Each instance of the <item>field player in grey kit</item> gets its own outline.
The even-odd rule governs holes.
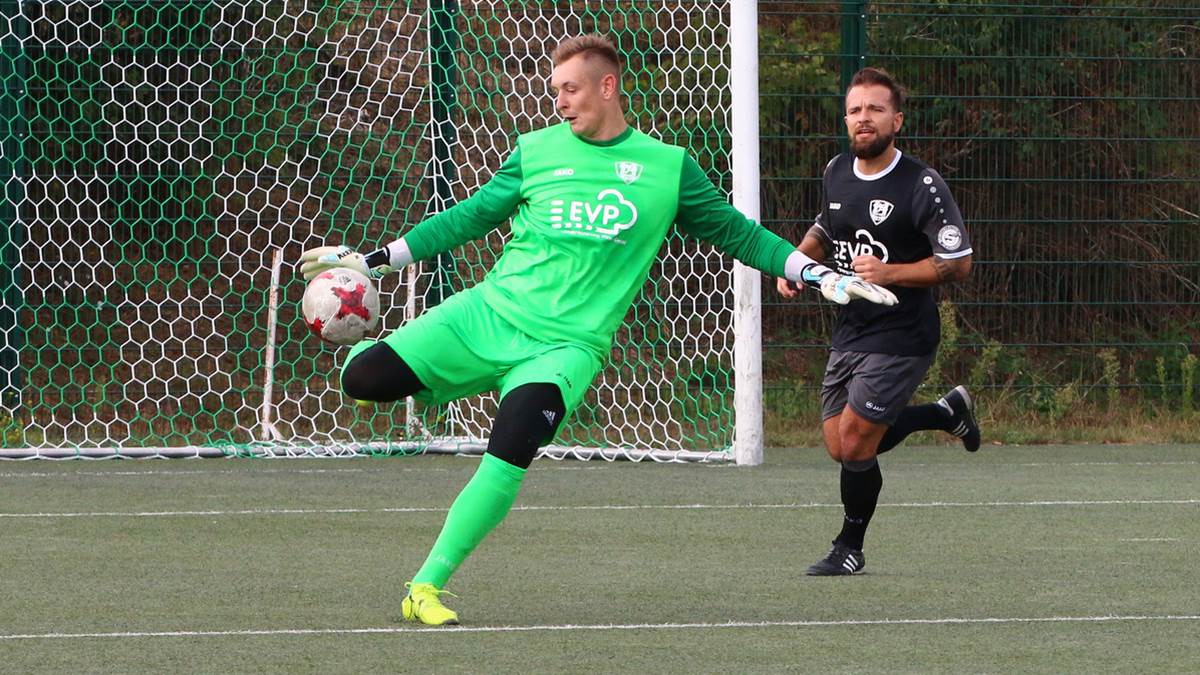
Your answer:
[[[851,152],[838,155],[825,167],[820,214],[797,248],[812,258],[890,290],[899,298],[894,307],[855,302],[841,308],[833,333],[831,350],[822,385],[823,436],[830,457],[841,464],[840,489],[844,512],[842,528],[828,554],[806,570],[810,576],[850,575],[864,570],[863,541],[883,484],[877,455],[891,449],[916,430],[943,430],[960,437],[968,452],[979,449],[980,432],[973,413],[973,404],[965,387],[957,386],[935,403],[910,407],[909,401],[933,361],[940,337],[938,312],[932,287],[964,279],[970,274],[973,250],[957,205],[939,173],[895,148],[895,136],[903,122],[904,89],[883,70],[865,68],[855,74],[844,101]],[[781,278],[776,287],[787,298],[797,296],[796,286]]]

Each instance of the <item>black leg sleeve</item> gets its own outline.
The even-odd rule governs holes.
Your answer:
[[[366,349],[353,358],[346,367],[342,376],[342,388],[346,395],[359,401],[389,402],[399,400],[426,388],[406,362],[398,356],[392,348],[385,344],[380,343]]]
[[[487,452],[509,463],[522,468],[528,468],[538,449],[552,440],[565,414],[565,405],[558,386],[550,383],[531,383],[520,386],[508,393],[501,402],[490,436]]]

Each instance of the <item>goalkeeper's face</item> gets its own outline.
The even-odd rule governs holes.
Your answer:
[[[903,113],[898,111],[893,107],[891,90],[881,85],[860,85],[851,88],[846,97],[846,111],[845,118],[852,152],[860,159],[869,160],[880,156],[894,144],[895,136],[903,122]]]
[[[554,68],[551,78],[550,86],[555,95],[556,108],[565,120],[569,122],[575,135],[591,140],[609,140],[620,134],[626,126],[620,101],[617,75],[594,59],[588,60],[581,54],[561,63]]]

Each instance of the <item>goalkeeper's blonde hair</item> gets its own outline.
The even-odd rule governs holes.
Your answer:
[[[621,65],[619,55],[615,46],[609,38],[600,34],[588,34],[567,39],[559,43],[551,54],[553,65],[557,66],[574,57],[582,54],[587,61],[596,60],[601,61],[604,67],[619,76],[621,72]]]

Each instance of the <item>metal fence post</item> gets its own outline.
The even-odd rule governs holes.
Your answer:
[[[23,235],[19,208],[24,196],[23,176],[26,169],[23,147],[29,129],[20,103],[26,96],[27,64],[23,46],[30,30],[18,0],[3,0],[0,4],[0,17],[11,28],[4,34],[0,60],[0,181],[3,186],[0,201],[0,317],[0,407],[14,417],[20,404],[20,391],[23,383],[19,355],[24,340],[19,318],[23,300],[18,269]]]

